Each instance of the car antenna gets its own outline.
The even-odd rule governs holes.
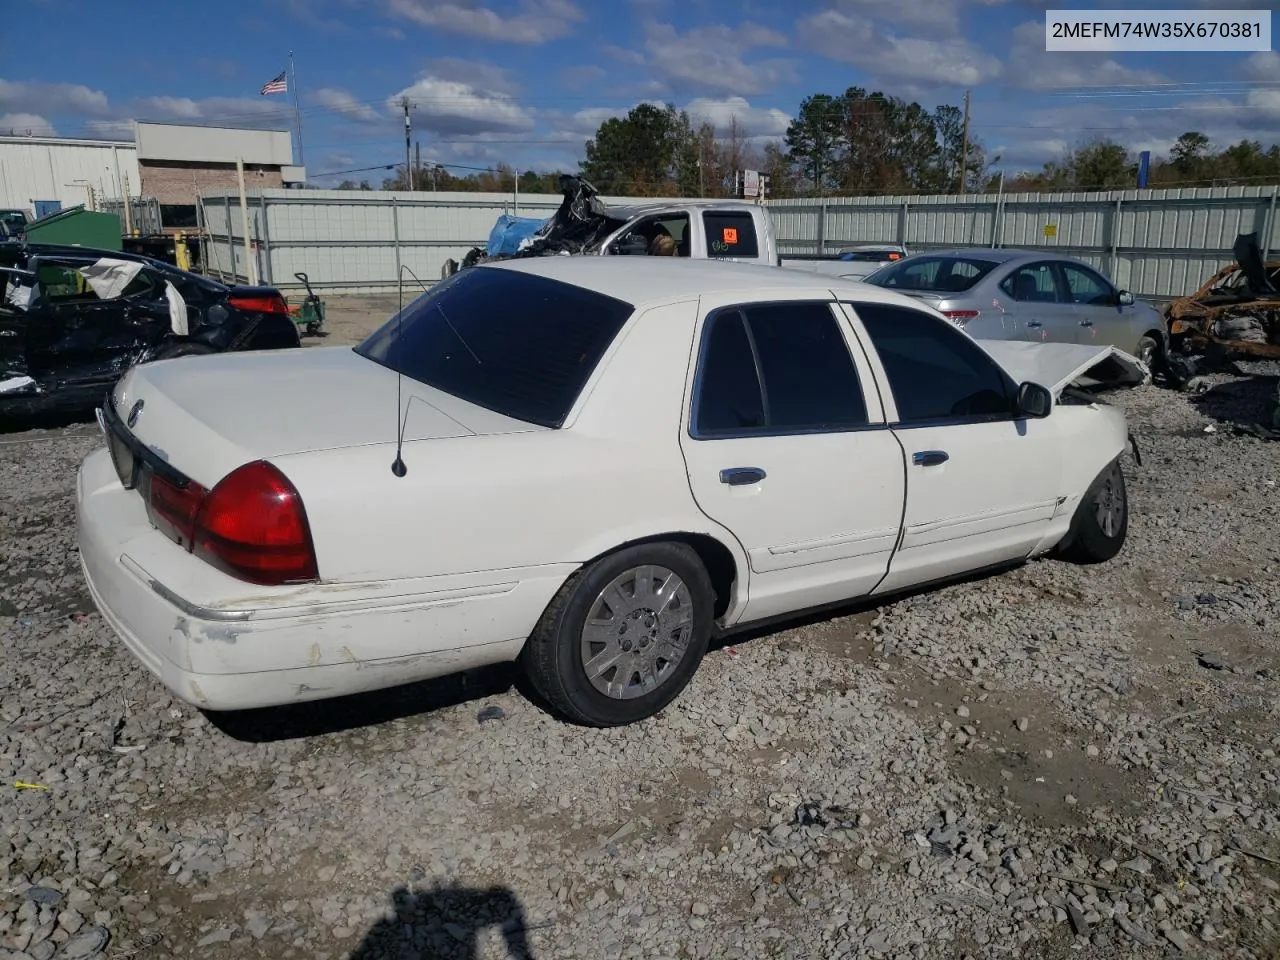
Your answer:
[[[403,376],[401,360],[403,356],[396,357],[397,384],[397,407],[396,454],[391,467],[392,473],[399,478],[403,478],[408,472],[402,456],[404,431],[407,415],[402,412],[402,388]],[[398,296],[397,329],[396,333],[397,353],[401,353],[403,349],[402,331],[404,302],[403,297],[403,277],[406,266],[402,264],[398,278]]]
[[[391,468],[393,475],[402,478],[407,474],[407,467],[402,457],[404,433],[407,422],[407,412],[402,413],[402,386],[403,378],[401,358],[397,356],[397,438],[396,455]],[[429,289],[406,264],[401,264],[398,280],[398,291],[399,307],[397,315],[397,351],[403,350],[402,328],[404,303],[403,294],[403,279],[406,272],[418,283],[425,294]]]

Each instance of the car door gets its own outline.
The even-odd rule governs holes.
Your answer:
[[[743,620],[754,620],[870,593],[886,574],[899,533],[905,489],[902,448],[886,426],[865,354],[849,345],[847,324],[828,302],[752,303],[716,310],[703,320],[686,427],[680,436],[691,490],[702,512],[734,533],[750,560],[750,576]]]
[[[1063,261],[1057,265],[1061,275],[1061,283],[1076,320],[1076,342],[1099,345],[1115,345],[1127,350],[1133,350],[1137,339],[1126,336],[1134,312],[1134,306],[1123,307],[1118,304],[1118,291],[1096,272],[1081,264]]]
[[[884,401],[886,418],[903,446],[907,464],[906,503],[901,541],[877,594],[955,576],[1025,557],[1039,543],[1060,508],[1061,455],[1055,417],[1039,420],[1014,418],[1015,384],[974,341],[935,316],[908,307],[879,303],[855,302],[849,305],[857,330],[871,348],[868,353],[878,378],[888,387]]]
[[[1006,306],[1006,316],[1012,314],[1020,336],[1010,338],[1044,342],[1076,342],[1078,318],[1075,310],[1066,301],[1054,263],[1049,260],[1016,265],[1000,282],[999,288],[1012,303],[1012,311]]]
[[[29,301],[33,277],[27,272],[16,267],[2,267],[0,271],[0,383],[10,380],[14,381],[27,374],[26,341]]]

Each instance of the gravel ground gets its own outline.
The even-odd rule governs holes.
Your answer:
[[[1144,463],[1126,462],[1133,512],[1128,547],[1114,563],[1086,569],[1046,560],[1000,575],[731,642],[710,653],[688,691],[659,718],[609,732],[565,726],[528,703],[502,668],[360,698],[229,718],[205,715],[173,700],[123,649],[87,599],[75,557],[73,470],[99,440],[90,426],[0,436],[0,958],[194,957],[211,958],[678,958],[1280,956],[1280,800],[1277,715],[1280,446],[1233,433],[1220,419],[1258,420],[1280,369],[1254,365],[1249,376],[1218,375],[1198,399],[1147,386],[1113,398],[1131,415]]]

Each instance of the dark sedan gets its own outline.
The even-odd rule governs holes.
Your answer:
[[[0,244],[0,420],[53,412],[88,412],[127,368],[146,361],[218,352],[299,347],[299,333],[281,293],[272,287],[229,286],[140,255],[67,246]]]

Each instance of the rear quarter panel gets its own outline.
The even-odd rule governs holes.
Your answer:
[[[393,445],[384,444],[292,455],[275,460],[300,490],[314,535],[322,580],[355,581],[461,574],[557,563],[581,563],[632,540],[669,532],[711,533],[732,549],[737,542],[702,515],[693,501],[678,440],[697,309],[693,301],[652,308],[629,322],[587,386],[563,429],[410,442],[404,446],[405,478],[392,475]]]

